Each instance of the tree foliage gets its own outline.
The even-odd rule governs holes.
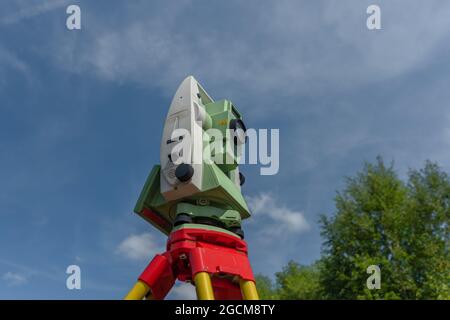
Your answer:
[[[275,285],[268,277],[258,285],[263,297],[273,299],[450,299],[449,219],[450,215],[450,178],[435,163],[427,162],[422,170],[409,170],[406,183],[399,179],[392,165],[387,166],[379,157],[376,163],[365,165],[362,171],[347,180],[346,187],[335,196],[336,212],[332,217],[321,216],[321,222],[323,242],[323,254],[320,260],[311,266],[301,266],[291,261],[282,271],[277,273]],[[369,265],[378,265],[381,270],[381,289],[369,290],[366,285],[366,281],[369,276],[366,271]]]
[[[264,276],[258,275],[256,279],[258,292],[262,300],[263,299],[304,300],[317,299],[321,299],[322,296],[319,279],[319,268],[317,264],[306,266],[301,265],[291,260],[283,269],[282,271],[275,274],[276,281],[275,285],[270,278]]]

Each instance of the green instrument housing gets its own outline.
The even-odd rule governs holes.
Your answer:
[[[220,226],[226,229],[240,228],[242,220],[250,217],[250,212],[242,194],[240,188],[239,174],[236,174],[239,158],[235,144],[230,153],[226,151],[232,137],[228,133],[231,121],[237,119],[242,120],[240,113],[230,101],[224,100],[216,102],[208,101],[209,103],[203,105],[208,116],[203,126],[203,148],[214,142],[212,138],[205,130],[213,128],[219,130],[223,136],[223,151],[213,151],[212,156],[213,163],[202,162],[203,173],[201,191],[189,196],[172,201],[167,201],[162,194],[160,187],[161,169],[160,165],[155,165],[149,175],[143,188],[136,205],[134,211],[165,234],[169,234],[173,230],[175,220],[179,214],[184,214],[189,216],[193,219],[193,223],[203,223],[210,224],[206,221],[214,221],[216,226]],[[220,158],[224,161],[214,161]]]

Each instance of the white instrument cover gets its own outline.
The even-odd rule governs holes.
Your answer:
[[[177,200],[191,195],[201,191],[202,186],[203,170],[202,160],[203,156],[203,122],[205,118],[205,112],[201,97],[206,99],[208,104],[212,100],[193,76],[188,76],[181,84],[174,95],[165,123],[161,142],[160,153],[161,174],[160,185],[162,194],[167,201]],[[186,182],[180,182],[175,175],[175,171],[178,165],[174,163],[176,159],[172,158],[174,147],[182,142],[178,136],[173,134],[176,129],[184,129],[190,134],[189,147],[184,149],[180,156],[193,167],[194,171],[192,178]]]

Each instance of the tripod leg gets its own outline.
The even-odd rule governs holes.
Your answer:
[[[173,272],[168,253],[156,255],[140,276],[138,281],[125,298],[127,300],[142,300],[144,297],[148,300],[162,300],[167,294],[174,284],[176,275]]]
[[[210,276],[207,272],[198,272],[194,277],[194,281],[198,300],[214,300],[214,295],[212,286]]]
[[[129,292],[124,299],[127,300],[141,300],[146,296],[147,296],[150,290],[149,286],[143,282],[142,281],[138,281]]]
[[[250,280],[246,280],[240,279],[240,284],[241,290],[243,297],[244,300],[259,300],[259,297],[256,288],[255,282]]]

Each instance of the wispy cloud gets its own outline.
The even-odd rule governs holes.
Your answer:
[[[275,270],[279,270],[288,261],[295,257],[304,244],[303,241],[310,236],[312,227],[305,217],[303,211],[293,208],[298,206],[299,199],[293,200],[288,204],[276,197],[274,193],[262,192],[261,193],[246,197],[247,202],[252,213],[252,218],[244,222],[244,228],[249,246],[249,253],[251,262],[255,272],[262,272],[268,274],[273,274]]]
[[[6,71],[9,70],[13,71],[14,73],[18,73],[22,75],[26,80],[30,80],[30,76],[31,72],[29,67],[27,63],[21,59],[14,53],[8,50],[0,45],[0,84],[3,85],[7,80]]]
[[[12,268],[12,269],[19,270],[19,272],[13,272],[13,274],[17,274],[21,275],[27,279],[29,279],[32,277],[36,277],[48,279],[57,282],[62,280],[58,277],[58,275],[54,270],[50,271],[45,270],[36,268],[35,266],[31,267],[27,265],[20,264],[15,262],[3,259],[0,259],[0,264],[3,264],[8,266]],[[60,274],[64,274],[63,270]]]
[[[5,67],[7,66],[23,73],[25,73],[28,71],[28,67],[26,63],[18,58],[12,53],[4,48],[0,47],[0,64],[4,66]]]
[[[321,94],[326,90],[348,89],[394,77],[423,66],[450,32],[450,21],[447,17],[450,10],[450,4],[442,2],[437,6],[419,1],[409,1],[407,15],[403,3],[382,1],[384,27],[390,31],[369,32],[365,25],[367,4],[360,1],[318,2],[311,4],[295,1],[273,1],[262,6],[250,1],[243,4],[239,2],[239,10],[233,10],[233,28],[220,25],[206,14],[203,18],[197,20],[190,17],[197,8],[193,2],[182,2],[178,7],[162,10],[157,3],[152,6],[138,8],[146,15],[140,15],[133,6],[127,6],[118,25],[108,28],[100,17],[95,21],[84,42],[76,48],[78,53],[73,62],[61,61],[61,65],[69,70],[91,72],[104,79],[116,81],[134,81],[146,86],[169,88],[170,93],[178,81],[191,72],[210,85],[225,87],[237,96],[266,92]],[[253,23],[247,23],[246,15],[251,13]],[[58,43],[55,53],[67,46]],[[233,4],[223,10],[226,15]],[[72,41],[66,37],[61,39],[65,43]]]
[[[71,0],[49,0],[45,1],[42,1],[38,4],[34,4],[29,1],[21,2],[16,3],[17,6],[13,13],[7,13],[6,15],[0,16],[0,23],[5,25],[17,23],[24,19],[33,17],[61,7],[68,4]],[[6,9],[4,12],[8,12]],[[64,11],[62,14],[66,13]]]
[[[10,286],[18,286],[26,284],[28,281],[27,277],[25,275],[17,273],[11,272],[6,272],[6,273],[2,275],[1,279],[7,283],[9,287]]]
[[[143,233],[141,234],[131,234],[120,243],[117,248],[116,252],[121,255],[132,260],[147,260],[152,259],[153,255],[161,251],[161,249],[155,240],[152,234],[148,233]]]
[[[280,237],[295,234],[299,234],[309,229],[310,227],[304,216],[303,212],[293,210],[284,205],[279,203],[271,193],[260,193],[259,195],[247,197],[248,204],[251,211],[254,215],[254,220],[266,218],[269,220],[258,231],[263,235]]]

